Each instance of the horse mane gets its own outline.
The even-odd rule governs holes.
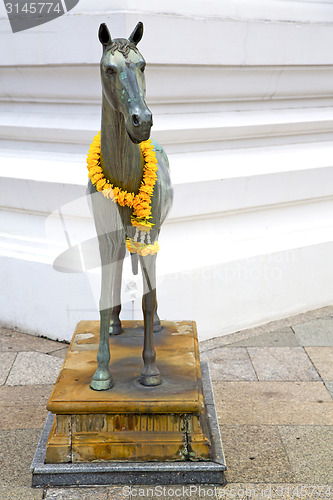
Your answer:
[[[125,60],[127,58],[131,50],[138,52],[138,51],[135,44],[125,39],[116,39],[114,40],[113,40],[111,45],[110,48],[110,52],[111,52],[113,56],[115,52],[118,51],[125,57]]]

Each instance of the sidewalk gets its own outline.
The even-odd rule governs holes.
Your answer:
[[[142,498],[235,498],[239,499],[270,498],[310,498],[314,499],[333,498],[333,306],[332,306],[200,343],[201,359],[209,361],[228,470],[226,475],[228,483],[225,488],[194,486],[186,488],[169,486],[156,490],[134,487],[130,496],[124,487],[107,487],[34,490],[30,488],[31,479],[30,466],[47,414],[45,406],[67,351],[67,345],[5,329],[0,329],[0,500],[59,499],[67,500],[86,499],[96,500]]]

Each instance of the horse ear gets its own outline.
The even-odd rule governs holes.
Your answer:
[[[142,38],[143,34],[143,24],[142,22],[138,22],[135,28],[129,37],[128,40],[136,45],[139,43]]]
[[[105,23],[102,23],[100,26],[98,35],[99,37],[100,42],[105,46],[109,45],[112,41],[110,33]]]

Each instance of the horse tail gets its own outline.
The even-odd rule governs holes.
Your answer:
[[[131,257],[132,271],[134,275],[137,275],[138,273],[138,254],[136,253],[130,253]]]

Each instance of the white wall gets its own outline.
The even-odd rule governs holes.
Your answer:
[[[101,53],[97,32],[100,22],[107,22],[113,36],[128,36],[139,19],[144,22],[146,32],[139,47],[147,61],[147,101],[154,114],[153,136],[164,146],[169,156],[175,190],[174,208],[161,233],[159,263],[159,310],[163,319],[197,319],[200,338],[209,338],[331,303],[333,296],[332,236],[333,232],[333,144],[333,66],[333,5],[327,2],[238,0],[197,2],[182,0],[161,5],[156,1],[120,2],[101,0],[94,3],[80,0],[79,4],[65,16],[36,28],[12,34],[2,5],[0,9],[0,145],[1,206],[0,251],[0,278],[3,288],[0,300],[0,321],[36,334],[61,339],[70,339],[75,323],[81,319],[97,318],[98,276],[96,272],[70,274],[57,272],[52,267],[55,258],[68,247],[60,219],[55,216],[60,206],[72,246],[93,236],[93,225],[84,199],[86,180],[85,155],[94,134],[99,129],[101,95],[98,63]],[[139,286],[126,267],[124,289],[124,318],[140,317],[140,297],[132,286]]]

